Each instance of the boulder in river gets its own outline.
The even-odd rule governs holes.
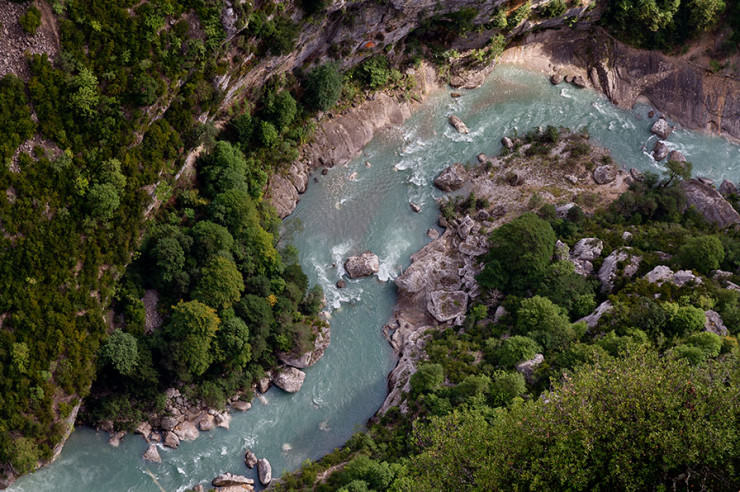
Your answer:
[[[467,172],[464,166],[460,163],[455,163],[444,169],[434,180],[434,185],[442,191],[449,192],[460,189],[465,183]]]
[[[150,444],[143,456],[143,460],[156,463],[161,463],[161,458],[158,452],[157,446],[154,444]]]
[[[550,81],[552,85],[559,85],[563,80],[562,74],[556,73],[552,75],[551,74]]]
[[[439,231],[435,230],[437,229],[429,228],[426,233],[427,237],[428,237],[433,240],[437,239],[440,236]]]
[[[285,367],[277,371],[277,374],[273,378],[273,383],[286,392],[293,393],[299,391],[305,379],[305,373],[297,368],[291,367]]]
[[[178,447],[180,442],[179,438],[177,436],[174,432],[168,431],[164,434],[164,445],[173,449]]]
[[[681,185],[686,196],[688,205],[693,207],[704,216],[704,218],[722,228],[727,227],[731,225],[740,223],[740,215],[724,197],[713,187],[697,179],[684,180]]]
[[[254,485],[254,480],[250,478],[243,476],[230,473],[225,473],[218,476],[212,480],[212,485],[216,487],[248,486]]]
[[[360,255],[349,257],[345,262],[344,267],[350,278],[358,278],[372,275],[378,272],[379,268],[379,258],[374,253],[367,251]]]
[[[458,117],[454,115],[451,115],[448,120],[451,125],[461,134],[468,134],[469,130],[463,121]]]
[[[260,379],[257,383],[257,388],[259,392],[263,394],[267,392],[269,388],[271,383],[271,379],[269,374],[266,375],[266,376]]]
[[[687,159],[680,151],[674,150],[668,154],[668,159],[669,161],[682,162],[687,162]]]
[[[337,288],[342,289],[346,287],[346,281],[342,279],[338,279],[340,280],[337,280],[336,284],[335,284]]]
[[[514,147],[514,143],[510,137],[504,136],[501,140],[502,145],[508,150],[512,150]]]
[[[258,460],[256,456],[250,449],[246,449],[245,454],[245,458],[244,456],[246,466],[251,469],[257,464]]]
[[[651,128],[651,132],[657,135],[662,139],[667,139],[673,130],[665,119],[662,117],[655,121]]]
[[[267,459],[263,458],[257,461],[259,479],[261,484],[266,486],[270,483],[272,478],[271,467],[270,463]]]
[[[617,170],[616,166],[610,165],[602,165],[595,168],[593,172],[593,178],[596,183],[600,185],[606,184],[614,181],[617,175]]]
[[[571,84],[579,88],[585,88],[587,84],[586,83],[585,79],[580,75],[575,75],[571,80]]]
[[[199,431],[193,423],[188,421],[184,421],[176,426],[173,431],[181,441],[191,441],[197,439],[199,436]]]
[[[215,428],[215,424],[214,417],[209,414],[205,414],[200,420],[198,426],[201,431],[209,431]]]
[[[419,213],[422,211],[421,206],[413,202],[409,202],[410,207],[414,212]]]
[[[661,161],[667,157],[669,153],[668,147],[666,145],[662,140],[658,140],[655,145],[653,149],[652,156],[657,161]]]
[[[250,407],[252,406],[251,402],[249,402],[241,400],[236,400],[231,403],[231,407],[238,411],[243,412],[247,411],[252,408]]]

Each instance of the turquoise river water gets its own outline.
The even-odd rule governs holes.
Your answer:
[[[594,141],[610,149],[615,160],[623,166],[657,171],[661,169],[642,148],[651,148],[656,138],[649,133],[648,106],[639,106],[628,112],[615,108],[600,94],[563,85],[553,87],[543,76],[509,66],[498,66],[483,86],[454,101],[445,90],[429,98],[403,126],[383,131],[347,166],[331,169],[326,177],[319,174],[285,224],[285,237],[300,249],[300,261],[311,281],[324,287],[331,312],[332,341],[323,359],[308,370],[303,390],[291,395],[273,388],[246,413],[234,412],[230,431],[219,429],[204,433],[194,442],[183,442],[177,450],[160,449],[163,464],[146,463],[140,458],[147,446],[140,436],[126,436],[118,449],[107,445],[107,435],[84,428],[74,431],[56,463],[18,481],[10,490],[15,492],[140,491],[180,491],[227,471],[254,476],[243,464],[243,454],[246,446],[273,463],[273,477],[297,468],[304,460],[318,458],[343,443],[373,415],[386,395],[386,377],[394,363],[392,351],[380,332],[392,311],[396,296],[392,280],[408,265],[410,255],[428,242],[424,231],[434,226],[438,214],[434,200],[442,194],[430,184],[435,174],[454,161],[473,162],[478,153],[497,154],[501,135],[549,124],[579,128],[586,126]],[[681,150],[694,164],[695,173],[716,179],[740,180],[740,147],[722,139],[680,129],[670,136],[668,147]],[[346,289],[335,289],[344,257],[370,249],[381,257],[379,277],[348,281]],[[447,124],[447,116],[453,113],[461,117],[472,131],[469,135],[459,135]],[[419,215],[410,210],[409,200],[424,207]]]

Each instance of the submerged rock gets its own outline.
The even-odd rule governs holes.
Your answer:
[[[291,367],[286,367],[279,370],[273,378],[273,383],[278,387],[287,392],[292,393],[299,391],[305,379],[305,373],[297,368]]]
[[[339,279],[335,284],[337,288],[342,289],[346,287],[346,281],[342,279]]]
[[[562,74],[556,73],[552,75],[551,74],[550,81],[552,85],[559,85],[563,80]]]
[[[261,484],[266,486],[271,482],[272,478],[272,473],[270,462],[264,458],[257,461],[259,479]]]
[[[157,446],[154,444],[150,444],[143,456],[143,460],[157,463],[161,463],[161,458],[158,452]]]
[[[421,206],[413,202],[409,202],[410,207],[414,212],[419,213],[422,211]]]
[[[454,115],[451,115],[448,120],[451,125],[461,134],[468,134],[469,130],[463,121],[458,117]]]
[[[585,79],[580,75],[575,75],[571,80],[571,84],[579,88],[585,88],[587,85]]]
[[[673,130],[665,119],[661,117],[657,120],[653,124],[650,131],[658,136],[662,139],[667,139]]]
[[[360,255],[349,257],[345,262],[344,267],[351,279],[358,278],[372,275],[378,272],[379,268],[379,257],[368,250]]]
[[[434,185],[441,190],[447,192],[455,191],[461,188],[465,183],[467,172],[461,163],[455,163],[444,169],[434,180]]]

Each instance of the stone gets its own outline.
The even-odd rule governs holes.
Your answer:
[[[143,460],[156,463],[161,463],[162,461],[160,456],[158,452],[157,446],[154,444],[150,444],[143,456]]]
[[[427,237],[428,237],[433,240],[437,239],[440,235],[439,231],[435,230],[437,229],[429,228],[426,233]]]
[[[178,423],[178,421],[176,418],[169,416],[165,416],[167,417],[162,417],[160,420],[159,427],[164,430],[169,431],[173,430]]]
[[[215,428],[215,420],[213,416],[209,414],[205,414],[200,420],[198,426],[201,431],[209,431]]]
[[[666,158],[669,152],[668,148],[663,140],[658,140],[654,146],[652,154],[653,158],[657,161],[661,161]]]
[[[712,186],[713,188],[714,182],[711,178],[701,176],[697,176],[696,179],[705,185]]]
[[[230,426],[231,417],[228,413],[224,412],[222,413],[215,413],[214,417],[217,427],[223,428],[228,430]]]
[[[729,336],[729,329],[725,326],[721,317],[718,313],[713,310],[708,310],[704,312],[706,317],[705,326],[705,331],[714,333],[719,336]]]
[[[577,176],[573,175],[565,175],[564,177],[566,181],[573,185],[577,185],[579,182],[579,180]]]
[[[557,217],[563,219],[567,218],[569,212],[572,208],[576,207],[576,204],[571,202],[572,203],[567,203],[559,206],[555,209]]]
[[[563,80],[562,74],[556,73],[551,75],[550,80],[550,81],[552,85],[559,85]]]
[[[575,75],[571,80],[571,84],[579,88],[585,88],[587,85],[585,79],[580,75]]]
[[[506,148],[506,149],[511,150],[514,148],[514,144],[511,138],[504,136],[501,140],[502,145]]]
[[[150,423],[145,421],[139,424],[135,429],[135,433],[143,435],[145,439],[149,437],[152,431],[152,427]]]
[[[616,166],[610,165],[602,165],[595,168],[592,175],[595,182],[600,185],[606,184],[614,181],[617,175],[617,170]]]
[[[525,378],[528,382],[532,383],[532,377],[537,367],[544,362],[544,358],[543,354],[537,353],[532,359],[518,363],[515,367],[517,371],[521,373]]]
[[[287,392],[292,393],[299,391],[305,379],[305,373],[297,368],[291,367],[285,367],[279,370],[278,370],[272,381],[278,387]]]
[[[421,206],[413,202],[409,202],[410,207],[414,212],[419,213],[422,211]]]
[[[323,168],[321,172],[321,176],[322,175],[324,176],[328,174],[328,170],[327,168]]]
[[[727,180],[723,180],[720,185],[719,190],[720,194],[726,197],[730,195],[737,195],[738,191],[737,186],[733,183]]]
[[[378,272],[379,268],[379,257],[368,250],[360,255],[349,257],[345,262],[344,267],[351,279],[370,276]]]
[[[448,119],[449,123],[461,134],[468,134],[469,130],[463,121],[458,117],[452,114]]]
[[[603,249],[603,241],[597,238],[590,237],[588,238],[583,238],[577,242],[574,246],[570,256],[577,259],[592,261],[599,257]]]
[[[218,476],[211,481],[212,485],[216,487],[227,487],[234,486],[247,485],[251,486],[255,483],[253,479],[243,476],[230,473],[225,473]]]
[[[674,273],[670,268],[664,265],[658,265],[643,277],[651,283],[656,283],[661,286],[664,282],[669,282],[679,287],[683,286],[690,283],[698,284],[702,284],[702,280],[689,270],[681,270]]]
[[[341,289],[346,287],[346,281],[342,279],[339,279],[335,284],[337,288]]]
[[[711,271],[712,279],[720,281],[721,280],[726,280],[732,278],[733,274],[732,272],[728,271],[721,270],[717,269],[719,270],[715,270]]]
[[[655,116],[655,111],[651,110],[648,113],[648,118],[652,118],[651,119]]]
[[[453,98],[458,98],[462,97],[462,94],[457,92],[453,92],[449,95]]]
[[[257,384],[257,388],[259,392],[263,394],[267,392],[270,386],[271,382],[269,375],[265,377],[260,379]]]
[[[556,261],[564,261],[569,259],[570,255],[570,249],[568,245],[560,240],[557,240],[554,250],[554,257]]]
[[[468,294],[460,290],[454,291],[437,290],[429,293],[427,304],[427,309],[432,316],[440,323],[455,320],[456,324],[464,319],[467,308],[468,298]]]
[[[164,445],[173,449],[178,447],[180,442],[179,438],[177,436],[174,432],[170,431],[167,431],[164,435]]]
[[[184,421],[176,426],[173,431],[180,441],[191,441],[197,439],[199,436],[199,431],[193,423],[189,421]]]
[[[158,432],[152,432],[149,436],[148,440],[152,442],[160,442],[162,441],[162,437],[160,433]]]
[[[514,172],[510,172],[507,176],[507,181],[509,185],[514,186],[519,186],[523,184],[525,180],[523,176],[519,174]]]
[[[599,321],[604,314],[610,311],[613,307],[610,301],[604,301],[590,314],[576,321],[578,322],[582,322],[586,324],[589,329],[593,329],[597,326]]]
[[[270,463],[267,459],[263,458],[257,461],[259,480],[261,484],[266,486],[271,482],[272,478],[272,472]]]
[[[112,434],[108,441],[108,444],[112,446],[117,448],[120,444],[120,440],[126,435],[126,431],[120,431]]]
[[[614,287],[614,281],[617,277],[619,268],[619,264],[623,264],[622,275],[626,278],[630,278],[636,274],[642,259],[640,256],[631,253],[631,248],[627,247],[615,250],[605,258],[598,272],[598,277],[601,283],[601,289],[602,293],[609,293]]]
[[[632,239],[633,235],[632,233],[628,231],[624,231],[621,237],[622,241],[626,243],[630,242]]]
[[[713,223],[721,228],[740,223],[740,215],[724,197],[715,189],[711,186],[701,182],[697,179],[691,179],[682,182],[681,185],[686,197],[688,205],[695,207],[697,211],[703,215],[706,220]]]
[[[242,400],[236,400],[231,403],[231,407],[238,411],[243,412],[248,411],[252,406],[251,402],[247,402]]]
[[[464,240],[466,239],[473,229],[475,225],[475,221],[469,216],[467,214],[460,222],[457,228],[457,233],[460,238]]]
[[[434,180],[434,185],[441,190],[447,192],[455,191],[461,188],[465,183],[467,172],[461,163],[455,163],[442,171]]]
[[[674,150],[668,154],[668,159],[669,161],[682,162],[687,162],[687,159],[680,151]]]
[[[256,465],[258,461],[256,456],[250,449],[246,449],[245,454],[245,458],[244,456],[246,466],[251,469]]]
[[[494,313],[493,323],[498,323],[502,318],[508,314],[509,314],[507,310],[505,309],[503,305],[499,305]]]
[[[672,128],[671,128],[666,120],[662,117],[654,122],[650,130],[653,133],[657,135],[662,139],[667,139],[672,132]]]
[[[483,163],[487,161],[488,159],[487,155],[484,153],[480,153],[477,155],[477,159],[479,163]]]
[[[635,168],[630,168],[629,172],[631,177],[636,181],[640,182],[644,181],[644,175],[642,172]]]

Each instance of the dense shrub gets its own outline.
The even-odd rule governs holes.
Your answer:
[[[336,63],[328,63],[313,69],[307,76],[304,83],[305,91],[305,100],[309,107],[315,110],[320,110],[325,111],[331,108],[337,101],[341,95],[342,87],[342,76]]]
[[[682,266],[696,270],[704,274],[709,274],[711,270],[718,269],[724,258],[725,254],[723,244],[717,236],[712,235],[710,236],[704,236],[688,238],[678,251],[677,260]]]
[[[505,339],[498,348],[492,351],[493,361],[494,362],[504,367],[512,367],[517,363],[521,361],[532,359],[534,355],[542,350],[540,346],[532,339],[525,336],[517,335]]]
[[[35,34],[38,28],[41,24],[41,13],[39,9],[34,6],[30,6],[26,12],[19,18],[19,22],[23,28],[25,32],[32,35]]]

